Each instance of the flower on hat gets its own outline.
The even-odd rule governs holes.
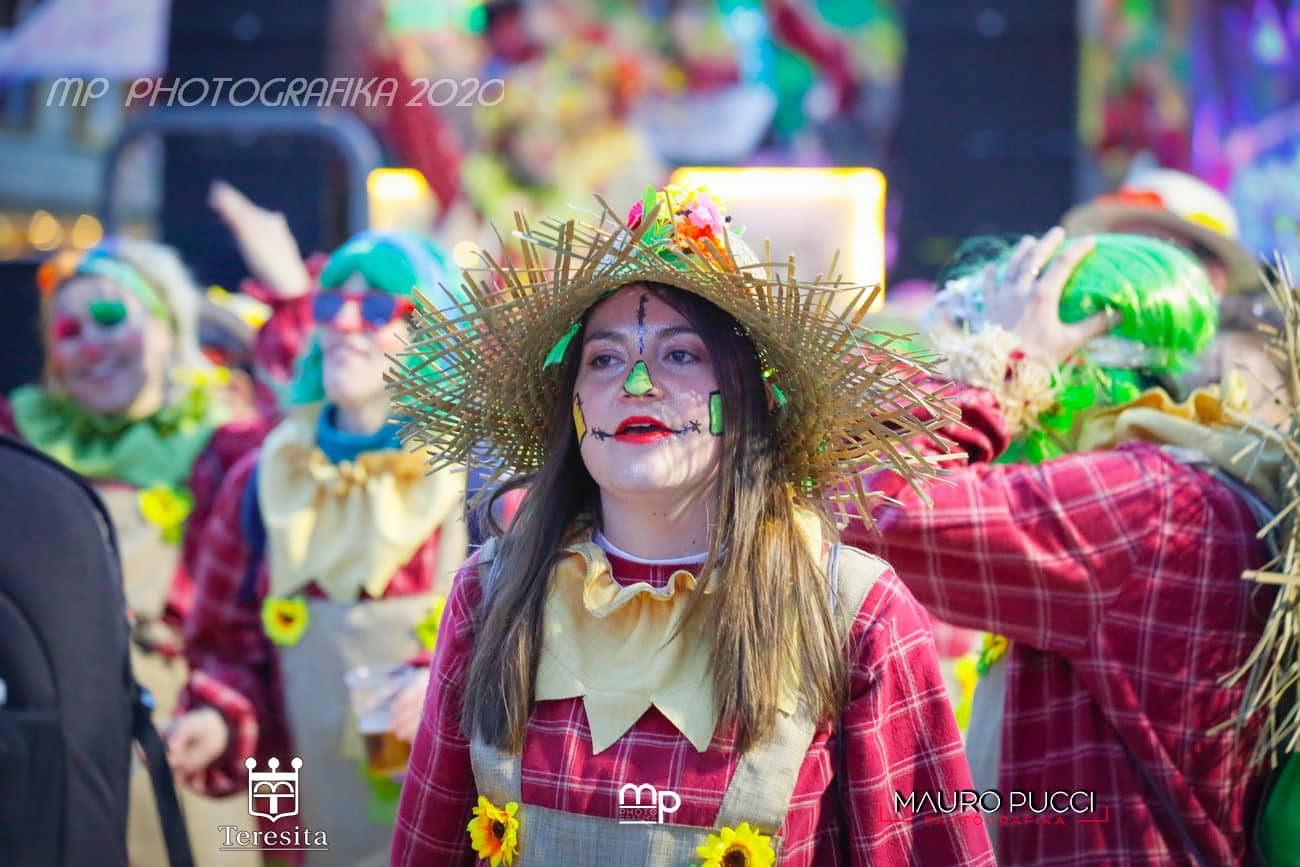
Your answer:
[[[699,867],[774,867],[776,855],[769,838],[745,822],[735,828],[725,827],[717,834],[710,834],[705,844],[697,848],[697,854],[705,859]]]
[[[437,596],[425,616],[415,627],[416,636],[420,643],[426,650],[431,651],[435,650],[440,623],[446,603],[446,598],[442,596]]]
[[[515,802],[508,802],[503,809],[497,807],[485,797],[480,795],[477,806],[473,809],[473,818],[467,827],[476,856],[480,859],[488,859],[492,867],[497,867],[502,862],[510,866],[519,850],[518,835],[519,823],[516,816],[519,805]]]
[[[267,597],[260,612],[265,632],[272,642],[280,646],[293,646],[299,642],[309,623],[309,613],[305,600],[301,595],[290,598]]]
[[[164,484],[158,484],[142,490],[138,493],[138,503],[142,516],[150,523],[158,528],[163,539],[170,544],[176,544],[180,542],[185,522],[192,508],[192,500],[189,495]]]

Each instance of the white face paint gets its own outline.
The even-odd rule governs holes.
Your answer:
[[[149,314],[143,303],[128,289],[101,276],[74,276],[59,288],[50,303],[46,340],[53,372],[71,399],[90,411],[106,415],[124,414],[144,416],[160,407],[174,340],[168,325]]]
[[[716,372],[707,347],[688,319],[646,288],[636,285],[623,288],[594,308],[588,319],[581,354],[581,366],[574,386],[574,412],[584,464],[602,492],[629,498],[639,494],[677,492],[684,498],[699,494],[712,485],[718,471],[722,438],[710,432],[710,396],[718,391]]]

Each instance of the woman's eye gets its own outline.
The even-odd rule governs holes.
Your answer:
[[[616,363],[617,359],[613,355],[601,353],[592,356],[588,362],[588,365],[593,368],[599,369],[608,367]]]
[[[699,360],[699,357],[694,353],[685,349],[678,349],[668,352],[666,358],[673,363],[684,364],[691,363]]]

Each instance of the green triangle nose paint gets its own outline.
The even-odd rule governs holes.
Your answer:
[[[637,361],[629,373],[623,385],[624,391],[633,396],[643,396],[654,388],[654,384],[650,376],[649,370],[644,361]]]

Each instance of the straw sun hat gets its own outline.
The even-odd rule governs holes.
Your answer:
[[[871,332],[862,322],[879,287],[850,286],[835,279],[798,280],[792,258],[782,263],[760,262],[705,189],[649,189],[624,220],[600,199],[600,210],[588,224],[547,220],[538,229],[516,214],[522,259],[518,266],[483,254],[481,266],[464,271],[463,304],[439,311],[417,294],[412,337],[388,377],[406,418],[402,437],[429,450],[431,467],[459,464],[485,468],[495,478],[538,469],[545,459],[557,400],[567,405],[573,396],[561,393],[560,365],[587,309],[622,286],[643,281],[666,284],[701,297],[731,315],[747,331],[777,397],[776,428],[785,477],[800,492],[837,510],[852,501],[865,517],[875,501],[863,482],[871,471],[890,467],[916,485],[939,471],[907,441],[918,433],[937,440],[936,430],[956,414],[928,382],[932,373],[925,363],[892,347],[895,337]]]

